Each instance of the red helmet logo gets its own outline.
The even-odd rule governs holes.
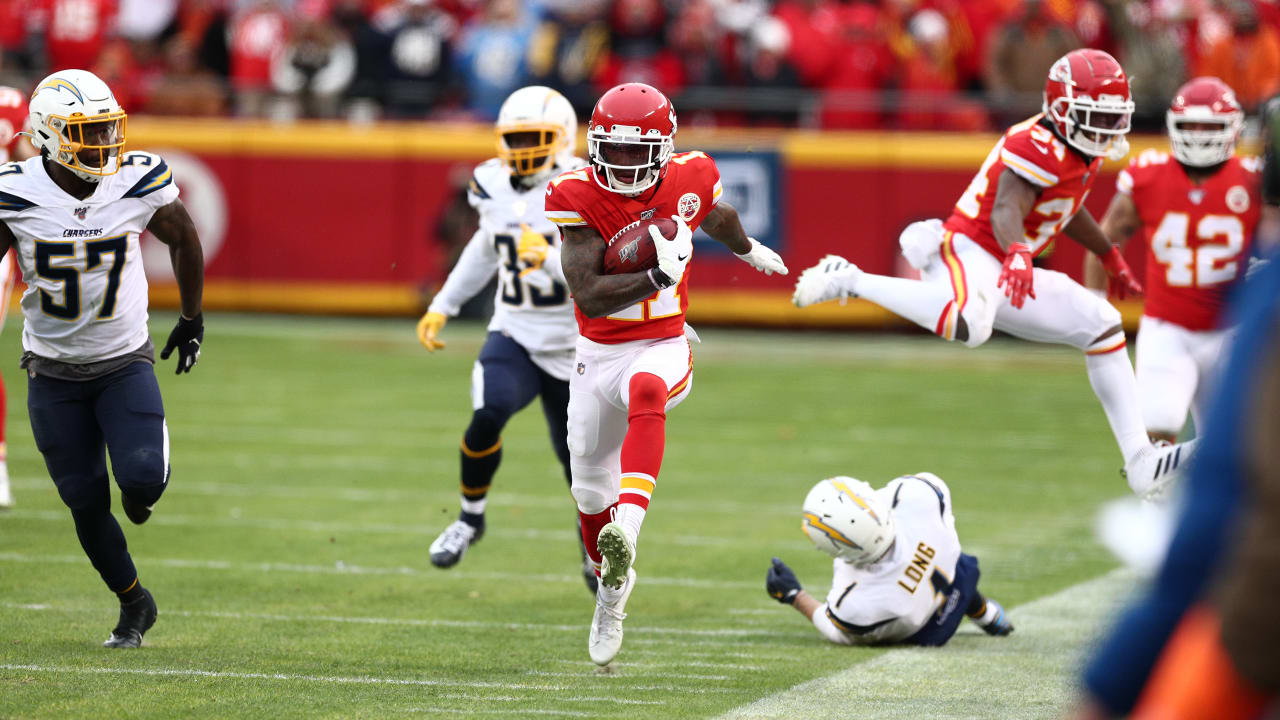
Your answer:
[[[1043,112],[1066,142],[1087,155],[1097,157],[1106,156],[1116,160],[1128,153],[1128,144],[1124,137],[1128,133],[1134,107],[1127,78],[1122,67],[1106,52],[1093,49],[1074,50],[1056,61],[1049,72],[1045,87]]]

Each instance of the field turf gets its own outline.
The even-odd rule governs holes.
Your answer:
[[[1094,510],[1102,500],[1126,494],[1119,458],[1077,351],[1005,340],[973,352],[929,337],[766,333],[704,328],[691,397],[670,414],[664,467],[641,538],[623,651],[606,673],[590,664],[585,646],[593,602],[580,579],[572,504],[536,406],[517,416],[504,433],[504,462],[490,495],[487,535],[456,568],[441,572],[428,564],[426,546],[457,513],[458,441],[470,415],[468,382],[484,328],[455,322],[443,332],[449,348],[430,356],[415,342],[412,320],[343,320],[209,315],[202,359],[193,374],[175,378],[171,362],[158,367],[172,440],[172,481],[149,524],[130,526],[112,497],[142,579],[159,602],[160,618],[139,652],[102,649],[117,606],[84,556],[30,436],[15,324],[0,339],[8,397],[8,455],[18,507],[0,516],[0,717],[491,717],[700,718],[716,716],[807,681],[882,657],[886,650],[830,647],[795,612],[768,599],[762,586],[770,555],[787,559],[811,592],[825,593],[831,565],[800,534],[798,508],[809,486],[823,477],[846,473],[879,485],[896,475],[929,469],[951,484],[962,543],[982,560],[982,590],[1011,607],[1026,604],[1109,572],[1116,563],[1091,539]],[[1073,673],[1071,662],[1045,673],[1019,639],[990,640],[966,630],[951,666],[944,647],[930,664],[964,679],[963,648],[980,646],[1027,657],[1028,686],[978,689],[966,716],[1026,717],[1041,685],[1061,687]],[[161,344],[173,318],[159,314],[151,323]],[[1068,625],[1061,633],[1077,640],[1095,629]],[[853,716],[856,702],[834,714],[815,708],[806,715]]]

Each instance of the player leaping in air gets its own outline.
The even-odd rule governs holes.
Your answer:
[[[936,220],[912,224],[899,237],[903,255],[922,275],[922,281],[866,273],[839,256],[829,255],[799,276],[793,300],[800,307],[849,296],[864,297],[948,339],[977,348],[997,329],[1027,340],[1067,344],[1084,351],[1089,380],[1104,410],[1124,460],[1124,472],[1132,491],[1149,499],[1162,495],[1194,449],[1185,445],[1155,446],[1149,441],[1142,418],[1138,390],[1118,310],[1062,273],[1032,267],[1032,258],[1061,232],[1101,258],[1117,295],[1141,293],[1141,287],[1122,257],[1083,204],[1106,156],[1117,160],[1127,154],[1127,135],[1134,106],[1124,71],[1110,55],[1096,49],[1072,51],[1054,63],[1047,78],[1043,112],[1010,128],[997,143],[944,224]]]
[[[30,138],[42,155],[0,167],[0,255],[14,247],[26,286],[21,303],[24,317],[22,365],[28,376],[28,410],[34,439],[61,498],[70,510],[81,546],[107,586],[119,596],[119,621],[104,645],[115,648],[137,648],[157,617],[156,602],[140,582],[120,527],[111,511],[107,453],[126,517],[136,524],[145,523],[169,482],[169,441],[147,321],[148,288],[141,255],[140,234],[148,230],[168,246],[181,297],[181,315],[160,356],[165,360],[177,349],[177,373],[189,372],[198,360],[203,332],[202,314],[203,258],[198,234],[182,202],[170,168],[160,156],[143,152],[124,153],[126,116],[109,87],[91,72],[65,69],[43,79],[29,100]]]
[[[540,395],[554,450],[563,467],[566,481],[570,480],[569,453],[566,443],[566,414],[577,327],[560,263],[558,234],[544,212],[547,182],[557,173],[583,167],[587,163],[574,155],[578,122],[569,101],[551,88],[532,86],[515,91],[502,105],[495,127],[499,157],[478,165],[468,189],[468,202],[479,211],[480,225],[417,327],[420,341],[431,352],[445,347],[438,336],[447,321],[497,273],[499,279],[493,316],[471,378],[472,416],[461,443],[461,514],[430,546],[430,561],[439,568],[453,567],[484,533],[486,496],[502,458],[501,432],[510,418]],[[597,579],[584,554],[584,576],[591,591],[595,592]]]
[[[1229,291],[1247,268],[1256,227],[1261,217],[1261,164],[1257,158],[1238,158],[1233,153],[1245,117],[1231,89],[1216,77],[1195,78],[1178,90],[1166,115],[1173,156],[1153,149],[1139,154],[1117,178],[1117,191],[1100,225],[1111,240],[1121,246],[1139,229],[1146,249],[1145,306],[1136,342],[1136,374],[1145,427],[1154,441],[1174,442],[1191,410],[1197,436],[1203,434],[1202,420],[1214,373],[1232,331],[1220,326]],[[1093,288],[1106,289],[1106,277],[1096,260],[1086,256],[1086,283]]]
[[[587,552],[601,573],[596,608],[589,635],[589,654],[601,666],[611,661],[622,646],[624,607],[637,581],[633,567],[637,538],[659,475],[664,450],[666,413],[690,394],[692,376],[692,350],[686,335],[687,269],[692,253],[692,229],[700,227],[760,272],[786,274],[787,269],[776,253],[747,236],[733,207],[721,200],[721,184],[715,162],[702,151],[674,154],[675,112],[667,97],[651,86],[634,82],[609,89],[597,102],[587,132],[590,167],[567,172],[552,180],[546,201],[547,216],[563,231],[561,262],[573,298],[580,332],[570,390],[567,438],[571,455],[572,493],[578,505]],[[605,274],[603,267],[607,239],[634,222],[671,217],[680,231],[669,240],[651,226],[659,266],[645,272]]]

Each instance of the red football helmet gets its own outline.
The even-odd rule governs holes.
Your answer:
[[[617,193],[632,195],[645,191],[659,181],[674,150],[673,137],[677,129],[676,116],[672,105],[665,95],[654,87],[641,83],[626,83],[608,90],[597,103],[593,111],[587,135],[588,156],[595,170],[596,181],[601,187]]]
[[[1243,126],[1244,113],[1231,88],[1217,77],[1200,77],[1191,80],[1178,89],[1167,113],[1167,124],[1173,154],[1179,162],[1192,167],[1210,167],[1226,161],[1233,155],[1236,142]]]
[[[1127,154],[1129,146],[1124,136],[1130,131],[1130,121],[1134,108],[1127,77],[1118,62],[1106,52],[1094,49],[1081,49],[1070,52],[1054,63],[1048,75],[1044,95],[1043,112],[1054,124],[1060,136],[1069,144],[1089,156],[1105,156],[1118,160]]]

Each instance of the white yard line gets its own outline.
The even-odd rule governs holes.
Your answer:
[[[1125,600],[1136,577],[1131,571],[1120,569],[1010,610],[1016,631],[1008,638],[989,638],[967,623],[945,648],[895,648],[836,673],[800,684],[724,714],[721,720],[757,718],[797,718],[829,715],[837,707],[841,716],[912,720],[923,718],[995,718],[1004,719],[1062,717],[1071,700],[1076,672],[1083,654]]]
[[[331,565],[320,565],[270,562],[256,563],[213,559],[158,558],[146,557],[147,565],[178,568],[276,574],[282,572],[316,575],[426,576],[438,579],[457,579],[479,581],[566,583],[581,582],[581,575],[567,575],[450,570],[446,576],[437,570],[426,570],[410,566],[390,567],[356,565],[338,561]],[[757,590],[759,583],[742,581],[723,581],[656,576],[643,576],[644,584],[668,587],[732,590]],[[12,552],[0,552],[0,562],[34,563],[83,564],[87,558],[77,555],[34,555]]]
[[[236,621],[257,621],[303,623],[320,623],[475,629],[493,629],[547,631],[581,633],[585,636],[588,625],[586,619],[580,624],[562,624],[482,621],[417,618],[257,613],[233,611],[189,610],[165,608],[160,612],[167,616],[222,619]],[[735,638],[755,636],[782,637],[796,637],[801,635],[793,631],[780,631],[746,630],[735,628],[698,628],[628,625],[627,630],[634,634],[678,636],[693,636],[701,638]],[[86,613],[100,615],[102,611],[101,607],[71,607],[41,603],[22,603],[0,602],[0,608],[36,612]],[[645,663],[637,663],[633,667],[646,667]],[[672,641],[663,640],[668,646]],[[750,669],[761,669],[751,665]]]

